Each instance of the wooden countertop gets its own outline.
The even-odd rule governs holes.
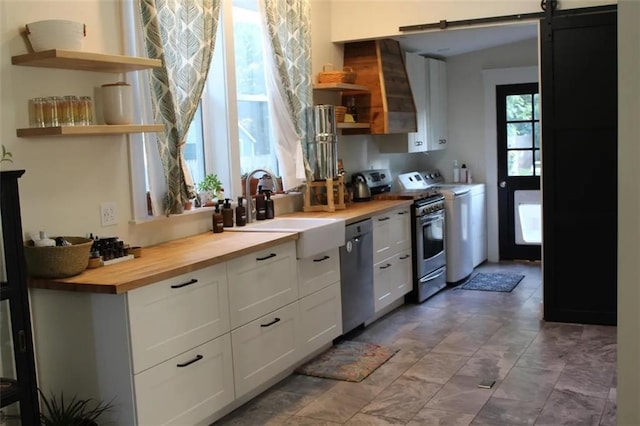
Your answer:
[[[243,255],[289,241],[297,240],[298,233],[224,232],[219,234],[206,233],[171,241],[143,249],[142,257],[107,266],[87,270],[76,276],[60,279],[29,279],[29,287],[37,288],[98,293],[120,294],[152,283],[205,267],[224,262]]]
[[[60,279],[29,279],[29,287],[36,288],[96,293],[119,294],[178,275],[227,261],[240,256],[285,242],[298,239],[298,233],[272,232],[225,232],[218,234],[206,233],[175,240],[149,247],[144,247],[142,257],[108,266],[86,270],[77,276]],[[344,219],[348,225],[402,206],[410,206],[414,199],[394,199],[392,200],[376,200],[348,204],[346,209],[329,212],[295,212],[276,217],[311,217]]]
[[[396,199],[389,199],[381,200],[375,199],[371,201],[361,202],[356,202],[348,204],[345,209],[337,210],[334,212],[303,212],[299,211],[294,213],[284,214],[276,217],[288,217],[333,218],[344,219],[347,225],[353,223],[366,219],[374,215],[381,214],[399,207],[410,206],[413,202],[413,198],[408,199],[400,197]]]

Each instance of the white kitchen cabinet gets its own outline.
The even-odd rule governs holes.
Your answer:
[[[233,368],[235,384],[235,397],[239,398],[299,361],[299,319],[298,302],[294,302],[236,329],[231,332],[231,337],[233,357]]]
[[[230,331],[227,277],[225,263],[198,270],[130,291],[127,295],[134,372],[137,373],[223,334]]]
[[[340,283],[337,282],[327,287],[305,297],[300,299],[299,303],[300,317],[300,331],[301,335],[300,342],[300,356],[303,357],[317,350],[342,334],[342,323],[341,294]]]
[[[183,353],[139,374],[134,377],[138,425],[190,425],[198,423],[234,400],[233,368],[230,337],[228,333],[211,341]]]
[[[340,280],[340,271],[339,248],[336,248],[319,254],[315,256],[297,260],[298,282],[299,294],[300,298],[304,297]]]
[[[286,243],[234,259],[227,262],[227,271],[229,283],[229,297],[231,328],[236,328],[298,299],[298,291],[296,265],[296,256],[295,241]]]
[[[372,216],[373,226],[374,264],[401,251],[411,247],[411,234],[410,211],[409,207],[402,207],[385,213]]]
[[[472,247],[472,259],[474,268],[486,260],[488,256],[487,241],[487,230],[486,203],[485,184],[473,184],[471,189],[470,208],[470,215],[471,221],[470,228]]]
[[[427,58],[411,52],[405,52],[405,64],[416,108],[417,132],[412,133],[374,136],[374,138],[381,152],[390,153],[409,153],[424,152],[444,149],[447,145],[447,85],[446,62],[431,58]]]
[[[411,249],[396,254],[374,265],[374,282],[375,312],[378,312],[411,291],[413,283],[412,278],[412,266]]]
[[[409,207],[402,207],[390,211],[386,213],[373,216],[374,274],[374,283],[375,313],[382,309],[411,291],[413,283],[411,244],[411,216]]]

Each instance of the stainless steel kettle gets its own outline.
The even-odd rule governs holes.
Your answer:
[[[360,201],[367,201],[371,200],[371,192],[369,187],[363,174],[357,173],[352,176],[353,190],[353,200],[357,202]]]

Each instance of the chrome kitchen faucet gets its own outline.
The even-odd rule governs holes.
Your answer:
[[[245,194],[247,198],[248,207],[247,216],[247,223],[251,223],[255,220],[256,214],[255,203],[252,197],[253,194],[250,194],[250,185],[252,176],[257,172],[261,172],[265,173],[271,177],[273,183],[273,187],[274,193],[279,190],[277,178],[275,174],[271,171],[267,169],[256,169],[248,173],[246,180],[245,190]]]

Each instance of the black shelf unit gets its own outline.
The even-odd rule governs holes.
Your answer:
[[[13,348],[14,371],[3,370],[2,374],[12,373],[13,377],[0,377],[0,409],[9,411],[8,416],[14,414],[9,407],[17,403],[21,425],[40,425],[36,374],[30,316],[25,259],[23,249],[22,229],[18,185],[18,179],[26,172],[23,170],[0,172],[0,207],[2,223],[3,265],[5,273],[0,282],[0,302],[2,319],[9,319],[11,331],[2,337],[2,344]],[[3,359],[3,366],[10,360]],[[3,352],[2,356],[9,356]]]

